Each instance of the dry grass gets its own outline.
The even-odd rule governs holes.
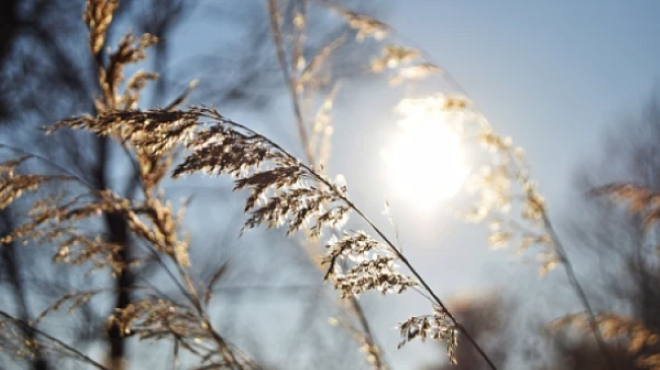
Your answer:
[[[453,363],[459,335],[464,336],[493,370],[496,366],[399,248],[350,198],[347,185],[330,179],[323,170],[329,158],[332,129],[330,114],[339,85],[330,86],[330,93],[319,97],[325,85],[319,75],[331,54],[346,42],[349,32],[335,39],[310,57],[305,50],[307,1],[297,2],[291,19],[292,35],[284,34],[284,18],[276,0],[268,2],[277,58],[289,92],[305,160],[300,160],[275,142],[244,125],[227,118],[214,108],[199,107],[177,110],[191,89],[163,109],[137,110],[141,90],[158,75],[139,71],[124,83],[124,66],[146,59],[146,50],[159,40],[151,35],[126,35],[104,61],[105,37],[119,2],[110,0],[89,0],[84,19],[90,30],[90,49],[98,63],[100,89],[96,114],[76,116],[56,123],[48,128],[48,135],[64,129],[83,130],[116,142],[130,155],[140,182],[140,199],[127,199],[108,189],[99,188],[55,165],[56,174],[23,174],[20,170],[27,161],[53,162],[28,154],[0,165],[0,205],[3,209],[20,198],[32,204],[27,220],[2,239],[2,244],[18,241],[57,246],[53,262],[106,271],[119,277],[145,261],[127,260],[120,255],[126,245],[84,231],[82,225],[102,215],[113,214],[125,220],[128,233],[167,274],[185,299],[175,302],[152,288],[135,285],[129,288],[141,294],[124,307],[119,307],[106,325],[117,328],[123,337],[173,341],[175,360],[182,349],[199,358],[198,369],[252,369],[260,366],[225,338],[210,322],[208,310],[212,288],[223,271],[223,265],[204,285],[191,279],[188,239],[181,226],[184,215],[167,200],[161,185],[164,179],[199,173],[231,176],[235,190],[248,190],[244,208],[247,218],[241,232],[261,226],[286,229],[286,235],[325,244],[325,252],[320,264],[326,279],[348,303],[360,324],[358,339],[374,369],[385,369],[385,363],[356,297],[374,289],[381,294],[419,293],[430,301],[429,314],[407,318],[400,323],[401,346],[414,339],[444,340]],[[586,312],[586,322],[607,357],[600,329],[609,321],[594,313],[547,214],[545,202],[530,174],[522,149],[514,146],[511,139],[497,135],[477,108],[467,97],[437,95],[421,99],[409,99],[401,103],[460,118],[462,133],[487,152],[489,165],[472,178],[475,206],[467,215],[470,220],[487,221],[492,231],[488,241],[496,248],[515,242],[520,253],[536,246],[543,274],[562,265]],[[4,312],[1,333],[6,341],[18,344],[10,350],[27,357],[37,348],[61,352],[104,370],[105,366],[37,329],[42,318],[66,305],[71,311],[108,289],[67,294],[37,317],[33,323],[26,323]],[[372,73],[385,74],[394,86],[439,74],[450,77],[422,51],[397,44],[386,44],[370,65]],[[382,22],[326,1],[311,1],[343,17],[358,42],[370,38],[381,41],[394,30]],[[633,201],[635,211],[648,211],[650,221],[657,219],[655,208],[648,210],[656,197],[630,188],[611,188],[606,191]],[[13,326],[35,332],[44,343],[17,339]],[[343,228],[351,214],[362,222],[368,231],[348,231]],[[47,183],[73,183],[75,191],[53,194]],[[656,356],[642,359],[651,365]]]

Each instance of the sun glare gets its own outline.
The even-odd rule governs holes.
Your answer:
[[[417,209],[431,209],[442,201],[452,197],[459,191],[464,182],[468,172],[465,164],[459,136],[446,121],[446,116],[438,107],[438,102],[433,98],[425,99],[405,99],[396,109],[405,117],[398,122],[398,129],[389,147],[382,153],[385,161],[392,190]]]

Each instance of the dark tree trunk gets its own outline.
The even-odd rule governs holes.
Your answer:
[[[115,244],[122,246],[117,257],[119,263],[124,263],[129,261],[131,254],[127,221],[122,215],[114,213],[106,212],[104,216],[107,230],[109,234],[108,241]],[[126,347],[125,340],[117,325],[113,325],[108,328],[107,334],[110,346],[110,367],[115,370],[119,370],[124,368],[126,354]],[[98,164],[95,175],[95,179],[100,189],[109,189],[110,167],[110,149],[108,137],[99,137],[97,146],[98,160]],[[134,283],[134,277],[131,271],[127,268],[115,279],[116,299],[113,309],[124,309],[131,303],[130,289]]]
[[[20,23],[17,12],[20,0],[2,0],[0,3],[0,71],[2,71],[13,43],[17,35]],[[0,120],[8,114],[8,110],[3,99],[0,98]],[[3,83],[0,80],[0,85]]]

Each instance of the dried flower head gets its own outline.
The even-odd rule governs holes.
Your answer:
[[[426,62],[417,65],[407,66],[398,68],[393,76],[389,78],[389,83],[396,86],[406,81],[412,81],[421,80],[435,74],[441,73],[442,69],[434,64]]]
[[[417,282],[412,278],[397,271],[395,262],[397,259],[386,246],[376,241],[362,230],[352,234],[345,235],[342,239],[332,238],[326,244],[329,253],[323,258],[323,264],[329,264],[326,279],[332,279],[335,289],[339,291],[342,298],[358,296],[368,290],[376,290],[383,294],[390,293],[399,294],[412,287],[416,286]],[[350,266],[343,268],[349,262]]]
[[[377,40],[381,40],[386,37],[390,30],[389,26],[365,14],[356,13],[345,8],[336,3],[322,0],[318,3],[330,9],[345,19],[349,26],[353,29],[357,31],[356,38],[357,42],[363,42],[368,37],[372,37]]]
[[[400,348],[412,340],[418,338],[425,342],[426,339],[443,340],[447,342],[447,350],[450,361],[453,365],[457,363],[455,354],[458,342],[458,330],[455,326],[453,321],[449,319],[443,309],[437,307],[433,309],[435,314],[412,317],[398,325],[401,337],[401,341],[398,346]]]
[[[384,47],[382,56],[373,60],[372,59],[371,68],[373,72],[381,72],[386,68],[393,69],[404,63],[406,63],[419,57],[420,53],[416,50],[398,45],[388,45]]]
[[[87,0],[86,7],[83,18],[89,28],[90,40],[90,49],[94,55],[98,55],[105,44],[106,33],[111,23],[114,14],[119,5],[119,0]]]

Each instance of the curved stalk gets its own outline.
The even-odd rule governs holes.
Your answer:
[[[491,370],[498,370],[493,362],[474,338],[447,307],[439,297],[432,289],[403,253],[399,251],[396,247],[378,227],[339,189],[324,177],[314,170],[300,161],[295,157],[276,143],[251,129],[243,125],[223,117],[217,113],[205,113],[201,115],[241,129],[265,141],[274,148],[299,164],[315,181],[322,184],[332,190],[338,198],[363,219],[367,224],[383,241],[409,270],[422,286],[431,296],[433,303],[437,304],[446,314],[459,331],[462,333],[488,365]]]

